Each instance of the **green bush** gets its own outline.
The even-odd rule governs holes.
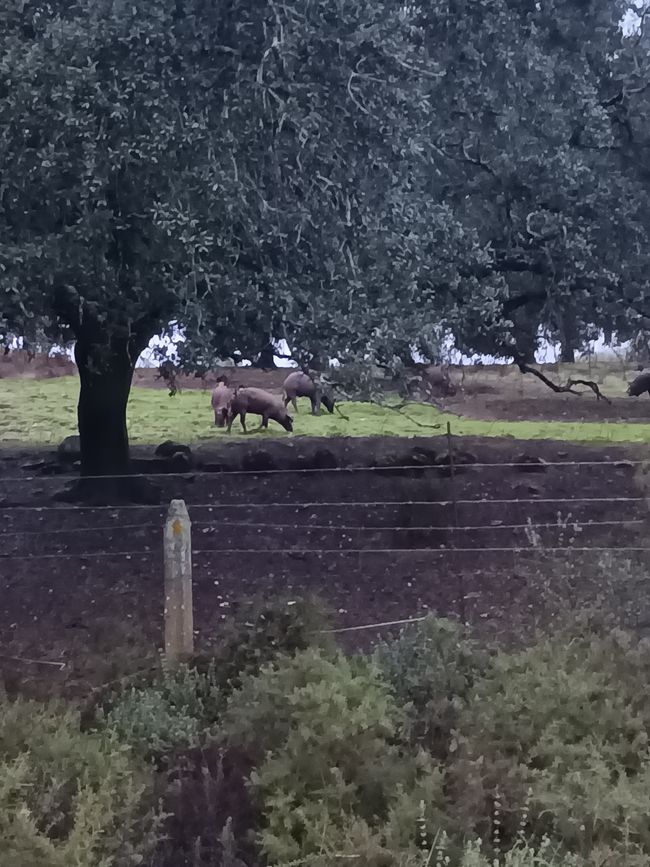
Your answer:
[[[441,821],[443,775],[426,753],[402,748],[394,742],[401,718],[388,687],[371,661],[337,654],[328,656],[313,648],[264,668],[257,676],[244,679],[241,688],[231,696],[223,726],[230,744],[254,748],[262,761],[251,777],[252,787],[261,804],[266,822],[260,838],[264,854],[273,862],[283,862],[319,853],[324,835],[335,841],[343,837],[350,822],[359,819],[374,827],[382,826],[395,843],[415,838],[421,800],[427,804],[426,822],[430,828]]]
[[[395,849],[386,844],[383,837],[361,820],[354,820],[348,825],[334,847],[326,832],[323,836],[320,852],[302,857],[299,862],[307,867],[327,867],[351,861],[358,867],[632,867],[632,863],[612,861],[585,861],[581,856],[568,853],[546,837],[537,848],[521,841],[498,857],[486,851],[480,840],[467,841],[459,846],[453,844],[444,833],[437,834],[430,846],[422,848],[412,845],[407,848]]]
[[[173,670],[162,670],[159,679],[148,686],[132,687],[114,695],[97,713],[97,722],[101,728],[115,732],[119,737],[146,758],[155,758],[203,744],[211,736],[223,705],[222,694],[214,682],[218,679],[214,662],[201,673],[184,664]]]
[[[326,609],[318,599],[292,599],[256,600],[240,616],[229,619],[219,626],[219,633],[209,654],[196,658],[192,663],[200,670],[211,664],[220,687],[225,693],[237,688],[244,676],[257,673],[263,665],[272,661],[279,655],[293,655],[314,645],[333,650],[333,640],[322,632],[328,626]]]
[[[154,848],[158,839],[159,821],[152,809],[152,781],[146,770],[132,758],[130,751],[108,736],[80,732],[78,714],[29,702],[5,703],[0,704],[0,866],[5,867],[127,867],[141,864]]]
[[[215,734],[215,726],[225,706],[227,695],[240,683],[243,676],[257,673],[263,665],[281,654],[292,654],[316,643],[318,631],[325,626],[323,609],[316,602],[297,600],[294,605],[281,600],[253,603],[248,618],[230,619],[221,626],[219,640],[211,652],[194,657],[190,663],[169,671],[160,669],[137,685],[115,690],[104,696],[94,715],[95,720],[101,727],[116,731],[122,739],[148,758],[158,758],[203,744]]]
[[[424,743],[437,755],[444,759],[450,742],[452,729],[456,726],[459,713],[465,706],[476,680],[484,674],[489,664],[489,656],[461,625],[446,619],[427,617],[423,622],[406,628],[397,638],[381,643],[375,653],[375,661],[392,688],[393,694],[398,704],[405,709],[408,727],[406,736]]]
[[[460,718],[456,740],[456,758],[449,774],[456,806],[465,823],[486,832],[496,792],[502,807],[505,838],[515,834],[517,818],[528,797],[536,831],[545,831],[562,840],[569,849],[587,854],[602,845],[632,857],[641,852],[650,853],[650,754],[647,729],[650,706],[644,688],[650,674],[650,647],[618,631],[605,637],[583,634],[568,642],[564,636],[544,640],[522,652],[498,655],[488,675],[477,684],[474,696]]]

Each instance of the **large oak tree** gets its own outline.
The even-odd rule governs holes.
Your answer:
[[[53,338],[73,337],[81,384],[78,417],[84,477],[128,474],[129,462],[126,411],[134,364],[152,336],[173,319],[181,321],[200,344],[206,328],[222,354],[279,336],[310,345],[329,341],[354,342],[379,340],[392,315],[385,299],[403,291],[405,316],[412,316],[420,264],[418,231],[454,236],[452,221],[424,215],[418,191],[410,185],[408,151],[416,155],[428,107],[420,86],[421,56],[399,2],[328,0],[290,7],[260,0],[75,0],[54,4],[41,0],[1,0],[0,44],[0,273],[5,325],[22,334],[37,320]]]

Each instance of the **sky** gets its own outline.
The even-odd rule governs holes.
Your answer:
[[[154,351],[167,347],[167,357],[173,360],[175,353],[175,344],[183,341],[182,333],[176,328],[170,337],[157,336],[152,339],[148,347],[141,355],[136,365],[138,367],[158,367],[160,360]],[[592,359],[624,358],[630,342],[606,344],[603,334],[596,340],[590,342],[589,349]],[[479,362],[484,364],[509,363],[503,359],[479,354],[471,356],[464,355],[453,348],[453,340],[447,342],[446,351],[449,363],[471,365]],[[560,346],[543,339],[536,354],[537,363],[553,363],[560,358]],[[67,347],[54,346],[50,351],[49,355],[58,355],[65,354],[73,358],[73,346]],[[280,357],[275,357],[276,366],[281,368],[295,366],[290,360]],[[283,355],[288,354],[289,348],[285,340],[277,343],[278,351]],[[425,360],[414,353],[414,360],[420,362]],[[19,346],[22,341],[13,341],[13,348]]]

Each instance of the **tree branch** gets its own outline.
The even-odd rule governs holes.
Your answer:
[[[594,393],[599,401],[601,398],[611,405],[611,401],[600,391],[598,384],[590,380],[576,379],[570,378],[565,385],[559,385],[555,383],[538,370],[521,360],[517,360],[516,363],[521,372],[525,374],[528,373],[536,377],[555,393],[568,393],[580,396],[581,392],[574,390],[573,385],[584,385],[590,388]]]
[[[604,395],[600,390],[598,385],[593,381],[581,379],[576,379],[570,378],[567,383],[569,386],[578,385],[583,385],[590,388],[594,393],[598,400],[602,399],[611,406],[611,400]]]

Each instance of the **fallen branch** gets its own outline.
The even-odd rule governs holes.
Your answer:
[[[596,396],[597,400],[603,399],[607,404],[611,405],[611,400],[602,393],[597,383],[589,380],[575,379],[570,378],[568,381],[568,385],[583,385],[590,388]]]
[[[405,399],[396,405],[387,404],[380,398],[369,396],[352,395],[335,380],[325,380],[324,384],[331,388],[348,402],[360,401],[369,403],[398,413],[418,427],[434,430],[438,430],[442,427],[440,423],[430,424],[422,422],[401,411],[410,405],[432,406],[440,412],[460,417],[460,415],[442,406],[432,395],[432,390],[428,387],[429,400],[419,400]],[[346,421],[351,420],[341,412],[339,406],[335,402],[335,408]]]
[[[520,371],[525,374],[529,373],[533,375],[543,382],[549,388],[556,393],[569,393],[580,396],[580,392],[573,390],[570,384],[562,385],[556,384],[542,373],[536,369],[523,362],[518,362],[517,365]]]
[[[419,427],[438,430],[442,427],[441,423],[430,424],[421,422],[406,413],[402,412],[404,408],[410,405],[419,405],[428,407],[432,405],[439,411],[445,414],[450,414],[460,418],[459,414],[443,407],[432,399],[430,402],[424,401],[418,401],[406,400],[397,405],[393,405],[372,401],[377,405],[389,410],[397,412],[414,424]]]
[[[555,383],[538,370],[524,362],[517,362],[517,366],[522,373],[529,373],[536,377],[555,393],[568,393],[581,396],[582,392],[576,391],[573,387],[576,385],[583,385],[591,389],[594,393],[598,400],[602,399],[606,402],[611,405],[611,400],[602,394],[597,383],[591,380],[577,379],[570,378],[566,384],[562,385]]]

